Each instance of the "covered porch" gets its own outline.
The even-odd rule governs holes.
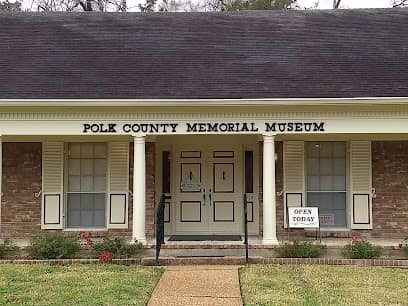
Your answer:
[[[59,231],[69,234],[84,230],[101,237],[105,235],[118,236],[150,246],[155,236],[155,214],[160,196],[164,194],[172,196],[165,209],[165,237],[180,236],[221,235],[239,237],[237,241],[205,240],[199,243],[186,241],[169,241],[167,245],[199,244],[218,245],[243,243],[243,194],[248,196],[250,245],[257,246],[272,246],[287,239],[287,207],[319,206],[321,218],[321,229],[325,237],[340,241],[349,237],[352,231],[357,231],[368,239],[391,240],[405,238],[408,224],[407,205],[407,188],[408,140],[405,122],[407,114],[406,106],[395,106],[395,111],[388,111],[386,105],[371,106],[359,106],[342,113],[339,106],[311,107],[267,106],[247,107],[242,107],[231,113],[225,113],[228,107],[206,108],[193,112],[189,109],[167,109],[166,118],[155,108],[142,108],[143,112],[114,112],[111,108],[101,109],[99,113],[92,113],[92,107],[82,109],[82,119],[78,118],[79,111],[34,111],[23,113],[16,111],[3,114],[1,143],[2,149],[1,238],[28,241],[33,230],[43,233]],[[293,233],[302,239],[308,239],[310,232],[299,230]],[[22,118],[13,121],[6,118]]]

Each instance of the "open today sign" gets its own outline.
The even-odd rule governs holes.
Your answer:
[[[290,228],[319,228],[319,224],[318,207],[288,207],[289,227]]]

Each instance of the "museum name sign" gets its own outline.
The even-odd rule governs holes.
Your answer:
[[[292,132],[299,133],[303,132],[312,133],[325,132],[325,122],[309,122],[293,121],[283,122],[264,122],[262,125],[255,122],[196,122],[174,123],[101,123],[82,123],[82,133],[100,134],[111,133],[122,133],[129,134],[134,133],[157,134],[188,133],[250,133],[273,132],[288,133]]]

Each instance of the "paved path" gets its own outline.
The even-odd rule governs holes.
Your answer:
[[[238,266],[169,266],[166,270],[156,287],[150,300],[147,306],[162,306],[175,305],[202,306],[206,305],[233,306],[242,306],[242,301],[240,291],[238,272]]]

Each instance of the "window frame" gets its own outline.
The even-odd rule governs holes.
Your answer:
[[[345,226],[339,227],[333,227],[335,226],[327,227],[320,227],[320,231],[346,231],[350,230],[351,223],[350,220],[350,207],[349,203],[350,191],[350,148],[349,141],[341,140],[311,140],[307,141],[304,141],[305,145],[304,146],[304,195],[305,199],[304,202],[304,206],[307,207],[308,205],[308,178],[307,157],[308,159],[307,149],[308,143],[319,142],[319,143],[326,142],[334,143],[335,142],[343,142],[345,145],[345,189],[346,187],[345,194],[345,202],[346,222]],[[337,192],[335,191],[326,191],[329,192]],[[320,210],[319,215],[320,217]]]
[[[109,175],[110,171],[110,155],[108,142],[104,141],[68,141],[64,143],[64,163],[63,170],[64,172],[63,177],[64,181],[63,184],[64,202],[63,225],[63,230],[66,231],[108,231],[108,210],[109,208],[108,203],[110,191],[109,189],[110,183],[109,181],[110,179]],[[69,145],[73,143],[88,144],[102,143],[105,144],[106,150],[105,188],[105,192],[99,191],[93,192],[70,192],[69,189]],[[68,193],[76,193],[101,194],[105,193],[105,223],[103,227],[68,227],[67,223],[68,219],[67,217],[68,209]]]

